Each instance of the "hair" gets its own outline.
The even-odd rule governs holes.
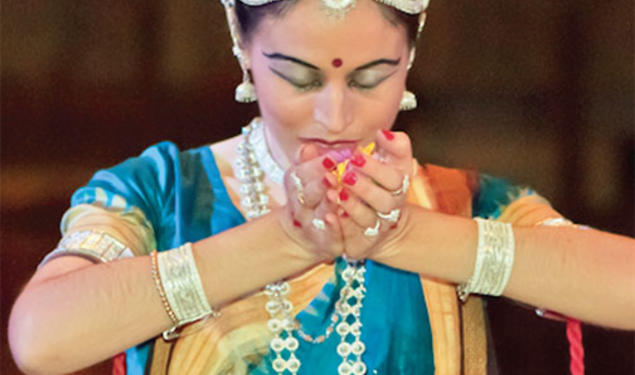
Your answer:
[[[263,19],[268,16],[280,17],[287,13],[300,0],[281,0],[275,1],[259,6],[249,6],[238,0],[235,3],[235,8],[239,29],[243,42],[249,43],[254,33]],[[376,2],[380,8],[381,12],[390,23],[396,26],[403,26],[406,30],[410,47],[414,47],[418,34],[419,14],[408,14],[393,7]]]

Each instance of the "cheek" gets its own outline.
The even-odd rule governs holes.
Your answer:
[[[399,111],[399,106],[405,87],[404,80],[400,78],[388,85],[384,86],[379,94],[371,97],[365,98],[362,105],[358,106],[359,110],[357,116],[361,124],[368,127],[368,131],[373,133],[378,129],[387,129],[392,127]]]
[[[300,128],[302,124],[307,122],[307,116],[310,116],[311,112],[307,111],[310,106],[305,103],[307,99],[299,99],[293,88],[287,83],[270,73],[267,66],[253,66],[253,77],[257,92],[258,98],[258,102],[261,114],[273,126],[287,129],[294,128]]]

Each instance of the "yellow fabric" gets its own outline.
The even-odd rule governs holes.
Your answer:
[[[96,230],[105,232],[118,240],[130,248],[135,256],[146,255],[156,248],[155,238],[153,229],[145,217],[142,211],[138,209],[128,212],[118,211],[114,205],[112,208],[106,209],[94,204],[80,204],[67,210],[61,222],[61,228],[63,236],[74,232],[84,230]]]
[[[460,304],[457,298],[455,285],[443,281],[428,279],[422,276],[421,280],[424,291],[432,333],[435,368],[436,375],[459,374],[462,366],[465,374],[486,374],[487,362],[487,344],[485,326],[485,318],[481,299],[477,296],[472,296],[467,304]],[[470,176],[462,171],[429,165],[419,167],[410,189],[408,199],[410,203],[441,212],[468,217],[472,216],[471,199],[472,193]],[[461,353],[462,349],[464,354],[461,364]],[[463,347],[460,346],[463,339]]]

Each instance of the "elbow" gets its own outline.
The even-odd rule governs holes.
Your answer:
[[[33,312],[24,308],[24,301],[18,298],[10,314],[7,332],[10,350],[15,363],[22,372],[29,375],[45,375],[54,374],[53,369],[55,361],[51,360],[53,353],[46,350],[54,346],[43,343],[42,336],[38,337],[38,331],[37,318]]]

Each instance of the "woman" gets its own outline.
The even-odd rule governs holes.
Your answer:
[[[406,76],[412,61],[414,42],[425,17],[425,2],[405,1],[386,4],[373,1],[283,0],[271,3],[225,3],[236,50],[245,79],[237,91],[237,100],[258,99],[261,115],[241,135],[216,144],[182,152],[169,142],[153,146],[140,156],[99,173],[73,196],[72,207],[63,218],[64,236],[57,249],[46,258],[16,302],[10,321],[10,342],[16,361],[26,373],[61,373],[83,368],[126,351],[125,360],[127,373],[289,374],[326,373],[484,373],[486,369],[486,334],[480,298],[471,294],[500,295],[588,322],[619,328],[633,329],[633,240],[569,225],[555,228],[547,224],[568,224],[538,195],[490,177],[415,163],[407,134],[389,131],[400,108],[413,108],[413,97],[405,91]],[[471,220],[476,216],[495,220]]]

